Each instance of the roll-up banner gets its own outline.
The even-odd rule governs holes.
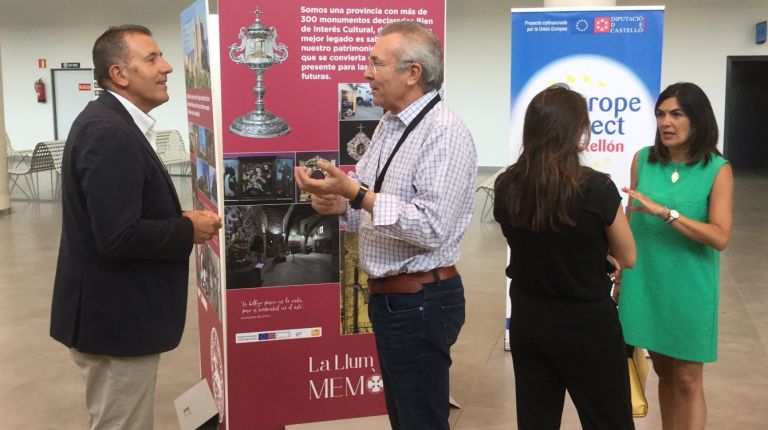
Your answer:
[[[220,149],[218,133],[220,133],[220,102],[214,95],[220,92],[217,79],[218,73],[215,45],[217,18],[211,14],[207,0],[198,0],[180,13],[182,50],[184,57],[184,74],[186,93],[193,208],[197,210],[206,210],[222,215],[218,197],[219,191],[217,176],[220,169]],[[226,392],[226,381],[224,371],[223,319],[225,310],[223,304],[224,295],[222,276],[223,271],[221,242],[217,236],[213,240],[194,246],[196,276],[192,281],[197,293],[197,307],[199,334],[200,364],[200,374],[207,382],[221,419],[225,418]],[[174,72],[170,79],[178,78]]]
[[[650,7],[513,9],[511,13],[511,66],[510,163],[517,161],[522,145],[522,132],[525,112],[530,101],[538,92],[553,84],[563,83],[584,96],[587,101],[591,123],[591,139],[583,153],[583,164],[609,174],[619,188],[629,186],[631,161],[639,148],[653,144],[655,133],[654,105],[660,89],[664,7]]]
[[[319,215],[311,208],[311,196],[296,187],[292,168],[300,166],[312,169],[314,178],[325,177],[317,162],[323,159],[349,172],[366,149],[383,110],[373,104],[370,86],[363,75],[380,29],[390,22],[406,20],[420,21],[445,41],[445,0],[351,0],[261,1],[229,0],[216,2],[218,9],[207,16],[209,38],[202,37],[204,24],[182,14],[185,44],[197,48],[185,50],[185,72],[187,76],[191,141],[197,142],[193,176],[196,195],[203,207],[217,208],[225,223],[219,252],[202,251],[197,266],[209,261],[220,264],[221,274],[216,273],[216,283],[201,281],[199,300],[202,373],[209,381],[220,412],[222,428],[280,430],[289,425],[386,414],[383,387],[367,305],[369,297],[366,274],[359,267],[356,236],[346,232],[340,217]],[[205,85],[205,76],[198,71],[207,67],[210,53],[210,90],[191,90]],[[213,112],[211,125],[204,121]]]

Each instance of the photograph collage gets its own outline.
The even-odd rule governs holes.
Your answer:
[[[196,161],[191,164],[193,183],[194,194],[201,193],[210,201],[212,207],[216,207],[218,201],[217,190],[217,176],[215,158],[215,139],[212,131],[200,125],[189,123],[189,133],[190,149]]]
[[[383,114],[383,109],[374,105],[370,83],[339,83],[338,88],[339,152],[341,166],[354,166],[362,157],[370,145],[373,134]],[[356,233],[344,231],[342,235],[341,302],[341,335],[372,333],[372,325],[368,317],[368,304],[370,296],[367,284],[367,276],[360,267]]]
[[[225,155],[223,181],[225,209],[224,215],[226,250],[227,289],[235,289],[332,283],[339,282],[340,238],[338,216],[317,214],[311,207],[311,196],[297,188],[294,176],[294,166],[312,169],[312,178],[323,179],[326,174],[317,164],[323,161],[338,166],[338,152],[317,152],[269,153],[239,154],[236,158],[231,154]]]
[[[223,197],[224,209],[226,284],[228,290],[335,283],[340,283],[341,334],[370,333],[372,329],[367,313],[368,293],[366,276],[359,266],[356,235],[340,229],[338,216],[317,214],[311,206],[311,194],[298,189],[294,176],[294,167],[310,168],[312,179],[323,179],[327,173],[317,163],[324,161],[346,171],[352,169],[369,147],[374,132],[384,111],[374,105],[369,83],[340,83],[334,90],[338,108],[337,151],[258,152],[225,152],[221,176],[223,196],[216,196],[214,163],[207,163],[215,152],[203,127],[190,134],[197,158],[197,189],[214,203]],[[256,143],[263,138],[281,140],[291,136],[291,131],[278,136],[245,136]],[[231,129],[224,133],[244,136]]]
[[[195,210],[207,210],[216,212],[218,198],[217,193],[216,161],[215,140],[212,130],[193,123],[189,123],[189,136],[191,159],[191,172],[193,192],[193,204]],[[195,245],[197,284],[207,297],[207,302],[217,315],[221,316],[222,304],[220,265],[220,252],[218,242],[214,240],[201,245]]]
[[[184,76],[188,106],[187,112],[189,137],[190,169],[192,182],[193,209],[218,213],[216,145],[210,106],[211,94],[211,81],[207,10],[206,1],[196,1],[181,13],[181,18]],[[216,314],[219,322],[222,318],[222,285],[219,260],[221,253],[219,241],[215,239],[195,246],[197,291],[202,305]]]
[[[371,90],[369,83],[343,83],[338,85],[339,127],[339,149],[341,165],[352,166],[358,162],[369,146],[375,129],[380,119],[383,115],[383,109],[374,105]]]

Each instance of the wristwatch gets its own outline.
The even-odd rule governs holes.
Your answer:
[[[669,211],[669,215],[665,221],[668,225],[672,223],[679,218],[680,214],[677,210],[673,209]]]
[[[354,199],[350,201],[350,207],[357,210],[361,208],[362,203],[366,193],[368,192],[369,186],[363,183],[360,183],[360,187],[356,196]]]

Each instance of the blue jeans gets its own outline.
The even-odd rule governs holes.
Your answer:
[[[455,343],[465,319],[465,300],[461,277],[457,277],[426,284],[421,292],[410,294],[386,294],[372,295],[369,304],[369,316],[373,325],[384,385],[387,410],[393,430],[449,430],[449,369],[451,364],[450,347]]]

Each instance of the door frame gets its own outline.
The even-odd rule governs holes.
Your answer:
[[[59,140],[58,131],[57,111],[56,107],[57,105],[55,97],[56,93],[55,89],[56,85],[55,73],[65,71],[93,71],[93,68],[52,68],[50,72],[51,72],[51,93],[53,117],[53,128],[54,140]],[[91,83],[92,87],[91,92],[92,96],[95,86],[95,80],[92,76]]]
[[[729,128],[731,115],[735,115],[730,107],[734,102],[734,89],[732,85],[733,71],[735,63],[756,62],[764,62],[768,63],[768,55],[730,55],[725,58],[727,62],[726,67],[725,98],[725,105],[723,121],[723,154],[727,159],[729,152],[729,146],[727,141],[729,137]]]

